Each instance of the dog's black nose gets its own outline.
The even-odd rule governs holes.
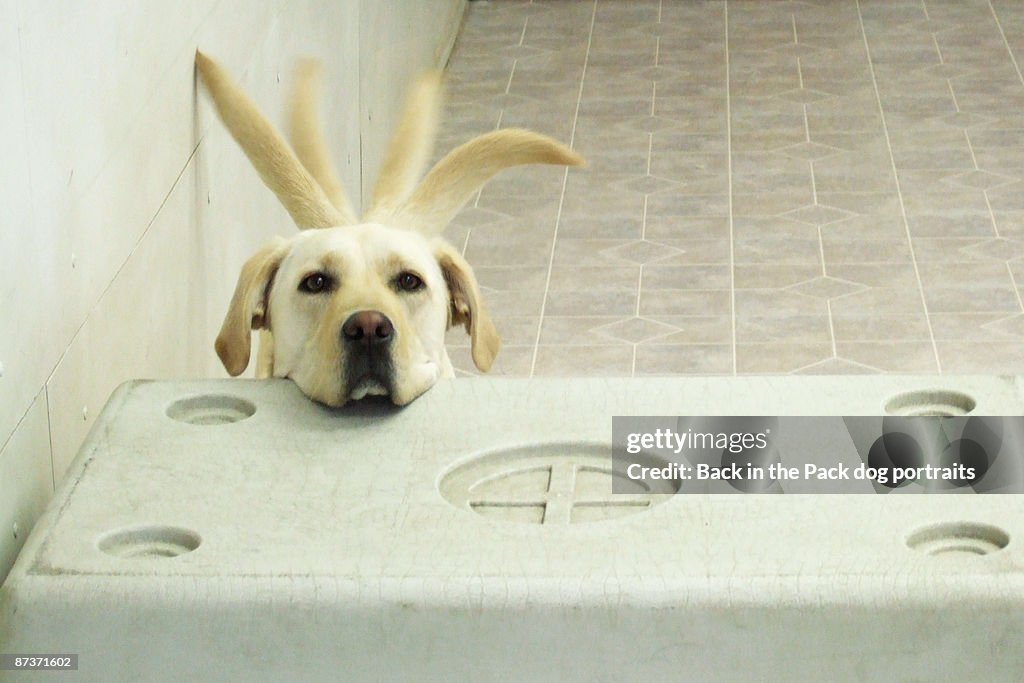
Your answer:
[[[379,311],[373,310],[363,310],[353,314],[342,324],[342,334],[346,342],[373,345],[389,341],[393,337],[394,328],[389,318]]]

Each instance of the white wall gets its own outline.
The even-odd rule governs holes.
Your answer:
[[[113,388],[128,378],[225,376],[211,347],[241,264],[266,238],[294,231],[288,217],[257,178],[196,87],[192,59],[197,46],[221,61],[272,119],[279,122],[295,59],[305,54],[320,58],[325,64],[324,119],[341,174],[357,206],[375,176],[391,124],[410,77],[422,68],[442,64],[458,27],[464,0],[197,0],[176,2],[0,0],[0,411],[0,575],[2,579]]]

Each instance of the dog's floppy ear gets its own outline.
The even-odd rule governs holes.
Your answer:
[[[481,186],[500,171],[513,166],[528,164],[543,164],[581,166],[585,163],[582,157],[550,137],[522,129],[501,129],[477,137],[456,148],[434,166],[405,203],[394,212],[392,219],[396,225],[406,225],[429,236],[440,234],[453,217]]]
[[[445,279],[449,292],[449,328],[458,324],[464,325],[471,338],[471,349],[472,357],[477,368],[485,372],[489,370],[500,348],[500,338],[483,304],[478,285],[471,267],[460,254],[449,245],[443,244],[435,248],[435,254]]]
[[[281,262],[288,250],[288,240],[277,238],[262,248],[244,264],[237,285],[215,344],[215,349],[229,375],[236,376],[242,373],[248,365],[251,352],[251,330],[267,327],[266,308],[271,284]]]
[[[273,191],[300,229],[333,227],[357,222],[351,212],[346,214],[332,203],[316,180],[308,172],[282,137],[216,62],[196,51],[196,65],[223,123],[245,153],[267,187]]]

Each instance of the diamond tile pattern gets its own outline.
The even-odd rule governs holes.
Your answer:
[[[615,184],[621,187],[630,190],[647,194],[658,192],[678,187],[678,183],[655,176],[647,175],[625,181]]]
[[[927,20],[922,22],[911,24],[908,28],[917,31],[932,33],[937,33],[955,28],[954,26],[946,22],[930,20]]]
[[[1024,314],[1016,315],[989,323],[983,326],[984,328],[1011,335],[1020,338],[1024,341]]]
[[[935,372],[1024,373],[1024,317],[1018,285],[1024,281],[1024,83],[1024,10],[1013,0],[902,0],[698,1],[674,0],[494,0],[471,3],[448,67],[450,103],[437,148],[438,157],[471,135],[502,126],[528,126],[571,144],[591,160],[590,168],[528,167],[500,173],[456,218],[445,234],[479,271],[486,303],[506,343],[492,371],[504,375]],[[459,375],[475,373],[463,335],[452,335],[452,358]]]
[[[989,189],[1016,182],[1018,179],[1002,175],[992,173],[985,171],[975,170],[963,174],[951,176],[946,179],[948,182],[974,188],[983,189]]]
[[[778,152],[785,155],[808,160],[820,159],[843,152],[833,147],[812,142],[804,142],[779,149]]]
[[[833,96],[828,93],[805,89],[797,89],[778,94],[777,97],[782,99],[805,104],[816,102]]]
[[[1005,261],[1015,260],[1024,257],[1024,242],[1012,239],[996,238],[966,247],[962,251],[966,254],[983,258]]]
[[[792,286],[786,289],[810,296],[820,298],[835,298],[865,290],[865,286],[830,277],[820,277],[809,281]]]
[[[795,57],[802,57],[816,54],[821,52],[821,48],[805,44],[792,43],[773,48],[772,51],[778,54],[783,54]]]
[[[853,215],[851,212],[846,211],[827,206],[817,205],[800,208],[783,214],[787,217],[798,221],[815,225],[824,225],[845,219]]]
[[[647,341],[679,332],[679,328],[643,318],[636,317],[596,328],[592,331],[609,337],[634,343]]]
[[[651,115],[622,122],[621,126],[627,128],[650,133],[676,128],[680,127],[680,122],[675,120],[659,116]]]
[[[644,240],[640,240],[623,245],[610,248],[602,251],[602,254],[633,263],[643,264],[663,260],[672,256],[682,254],[683,250],[663,244]]]
[[[989,118],[965,112],[958,112],[956,113],[940,117],[939,116],[938,120],[950,126],[961,128],[970,128],[976,126],[980,126],[990,122]]]

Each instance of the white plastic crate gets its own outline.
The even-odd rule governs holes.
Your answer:
[[[1018,379],[986,377],[788,377],[648,379],[455,380],[441,383],[403,410],[368,400],[334,411],[310,402],[288,381],[137,382],[122,386],[113,396],[0,592],[0,653],[79,653],[78,681],[596,680],[1019,680],[1024,667],[1024,499],[1006,495],[699,495],[611,497],[607,467],[613,415],[880,415],[885,411],[958,413],[1024,415],[1024,399]],[[0,673],[14,680],[54,680],[52,673]]]

